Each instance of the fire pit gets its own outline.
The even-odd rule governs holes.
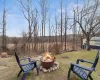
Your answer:
[[[52,53],[46,52],[42,57],[40,61],[41,61],[41,63],[40,70],[44,72],[50,72],[55,70],[59,68],[59,63],[55,61],[55,57],[52,55],[50,54]]]
[[[42,67],[48,69],[54,65],[55,57],[54,57],[48,52],[46,52],[43,56],[41,60],[41,63]]]
[[[55,70],[59,69],[59,62],[56,62],[55,58],[52,54],[51,56],[51,53],[47,52],[45,54],[40,56],[34,57],[33,56],[33,60],[36,60],[38,63],[40,67],[40,71],[42,71],[46,73],[47,72],[55,71]]]
[[[54,63],[54,61],[50,62],[43,62],[42,60],[41,64],[43,68],[50,69],[50,67],[52,67]]]

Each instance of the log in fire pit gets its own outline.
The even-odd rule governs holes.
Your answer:
[[[55,57],[50,54],[52,53],[46,52],[43,56],[41,60],[41,66],[46,69],[50,69],[50,67],[52,67],[54,65]]]

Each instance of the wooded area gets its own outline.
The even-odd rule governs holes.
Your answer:
[[[89,42],[92,36],[99,36],[100,15],[99,14],[100,1],[98,0],[93,0],[89,1],[84,0],[84,4],[81,9],[79,5],[79,0],[77,0],[77,5],[75,6],[74,7],[72,11],[73,12],[73,16],[69,16],[68,10],[67,7],[63,8],[63,0],[62,0],[59,2],[60,6],[59,5],[60,11],[60,13],[59,14],[55,12],[56,13],[52,13],[55,14],[54,19],[55,19],[53,23],[52,22],[51,16],[52,16],[49,11],[50,7],[51,7],[49,1],[47,0],[39,0],[40,10],[40,12],[37,8],[33,3],[34,3],[33,0],[19,0],[17,1],[19,5],[19,9],[22,13],[27,22],[28,26],[27,25],[28,29],[27,31],[22,30],[21,35],[23,36],[17,39],[17,36],[14,40],[14,37],[10,39],[10,41],[7,39],[6,38],[6,29],[7,31],[6,24],[6,16],[9,15],[7,12],[5,5],[5,1],[7,0],[4,0],[4,6],[2,19],[3,19],[1,23],[2,28],[2,44],[1,46],[3,51],[6,51],[7,48],[6,45],[12,41],[13,41],[14,44],[16,44],[16,48],[18,48],[19,43],[20,44],[20,48],[19,46],[20,51],[24,52],[25,53],[38,52],[42,53],[40,52],[50,51],[55,53],[59,53],[65,51],[69,51],[78,50],[82,48],[83,42],[82,42],[85,37],[88,47],[90,43]],[[47,34],[46,35],[46,30],[49,33]],[[88,49],[89,51],[89,48]]]

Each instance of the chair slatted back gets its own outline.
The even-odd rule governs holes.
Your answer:
[[[92,67],[93,68],[95,69],[99,59],[99,56],[100,52],[98,50],[98,52],[95,59],[93,64]]]
[[[14,50],[16,60],[20,68],[21,68],[20,63],[19,56],[18,58],[17,52],[18,51]]]

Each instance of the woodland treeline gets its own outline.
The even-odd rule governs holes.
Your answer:
[[[86,42],[89,47],[89,42],[92,36],[99,36],[100,34],[100,0],[84,0],[84,3],[82,7],[80,9],[79,0],[76,0],[77,4],[77,5],[73,7],[72,12],[73,12],[73,16],[68,16],[69,12],[67,8],[68,7],[63,8],[63,0],[60,0],[59,5],[60,3],[59,9],[60,7],[60,14],[56,13],[56,12],[52,14],[56,15],[54,17],[54,24],[52,24],[52,21],[51,16],[52,16],[49,11],[50,5],[49,0],[39,0],[40,10],[40,12],[36,6],[34,6],[34,0],[18,0],[19,8],[21,9],[19,9],[22,13],[28,24],[28,30],[26,31],[23,30],[21,33],[21,37],[19,38],[15,37],[11,38],[8,39],[6,35],[6,17],[7,12],[6,7],[4,7],[2,19],[3,17],[3,19],[0,25],[2,30],[2,42],[1,47],[3,51],[6,51],[7,49],[6,45],[9,43],[13,43],[16,45],[16,49],[18,48],[22,52],[31,54],[33,52],[39,52],[50,51],[55,53],[59,53],[65,51],[70,51],[77,50],[81,49],[82,45],[82,41],[85,37],[86,38]],[[48,34],[46,34],[46,30],[48,30]],[[5,4],[5,0],[4,0],[4,4]],[[63,11],[64,9],[64,13]],[[70,32],[72,33],[69,33]],[[88,49],[89,51],[89,48]]]

